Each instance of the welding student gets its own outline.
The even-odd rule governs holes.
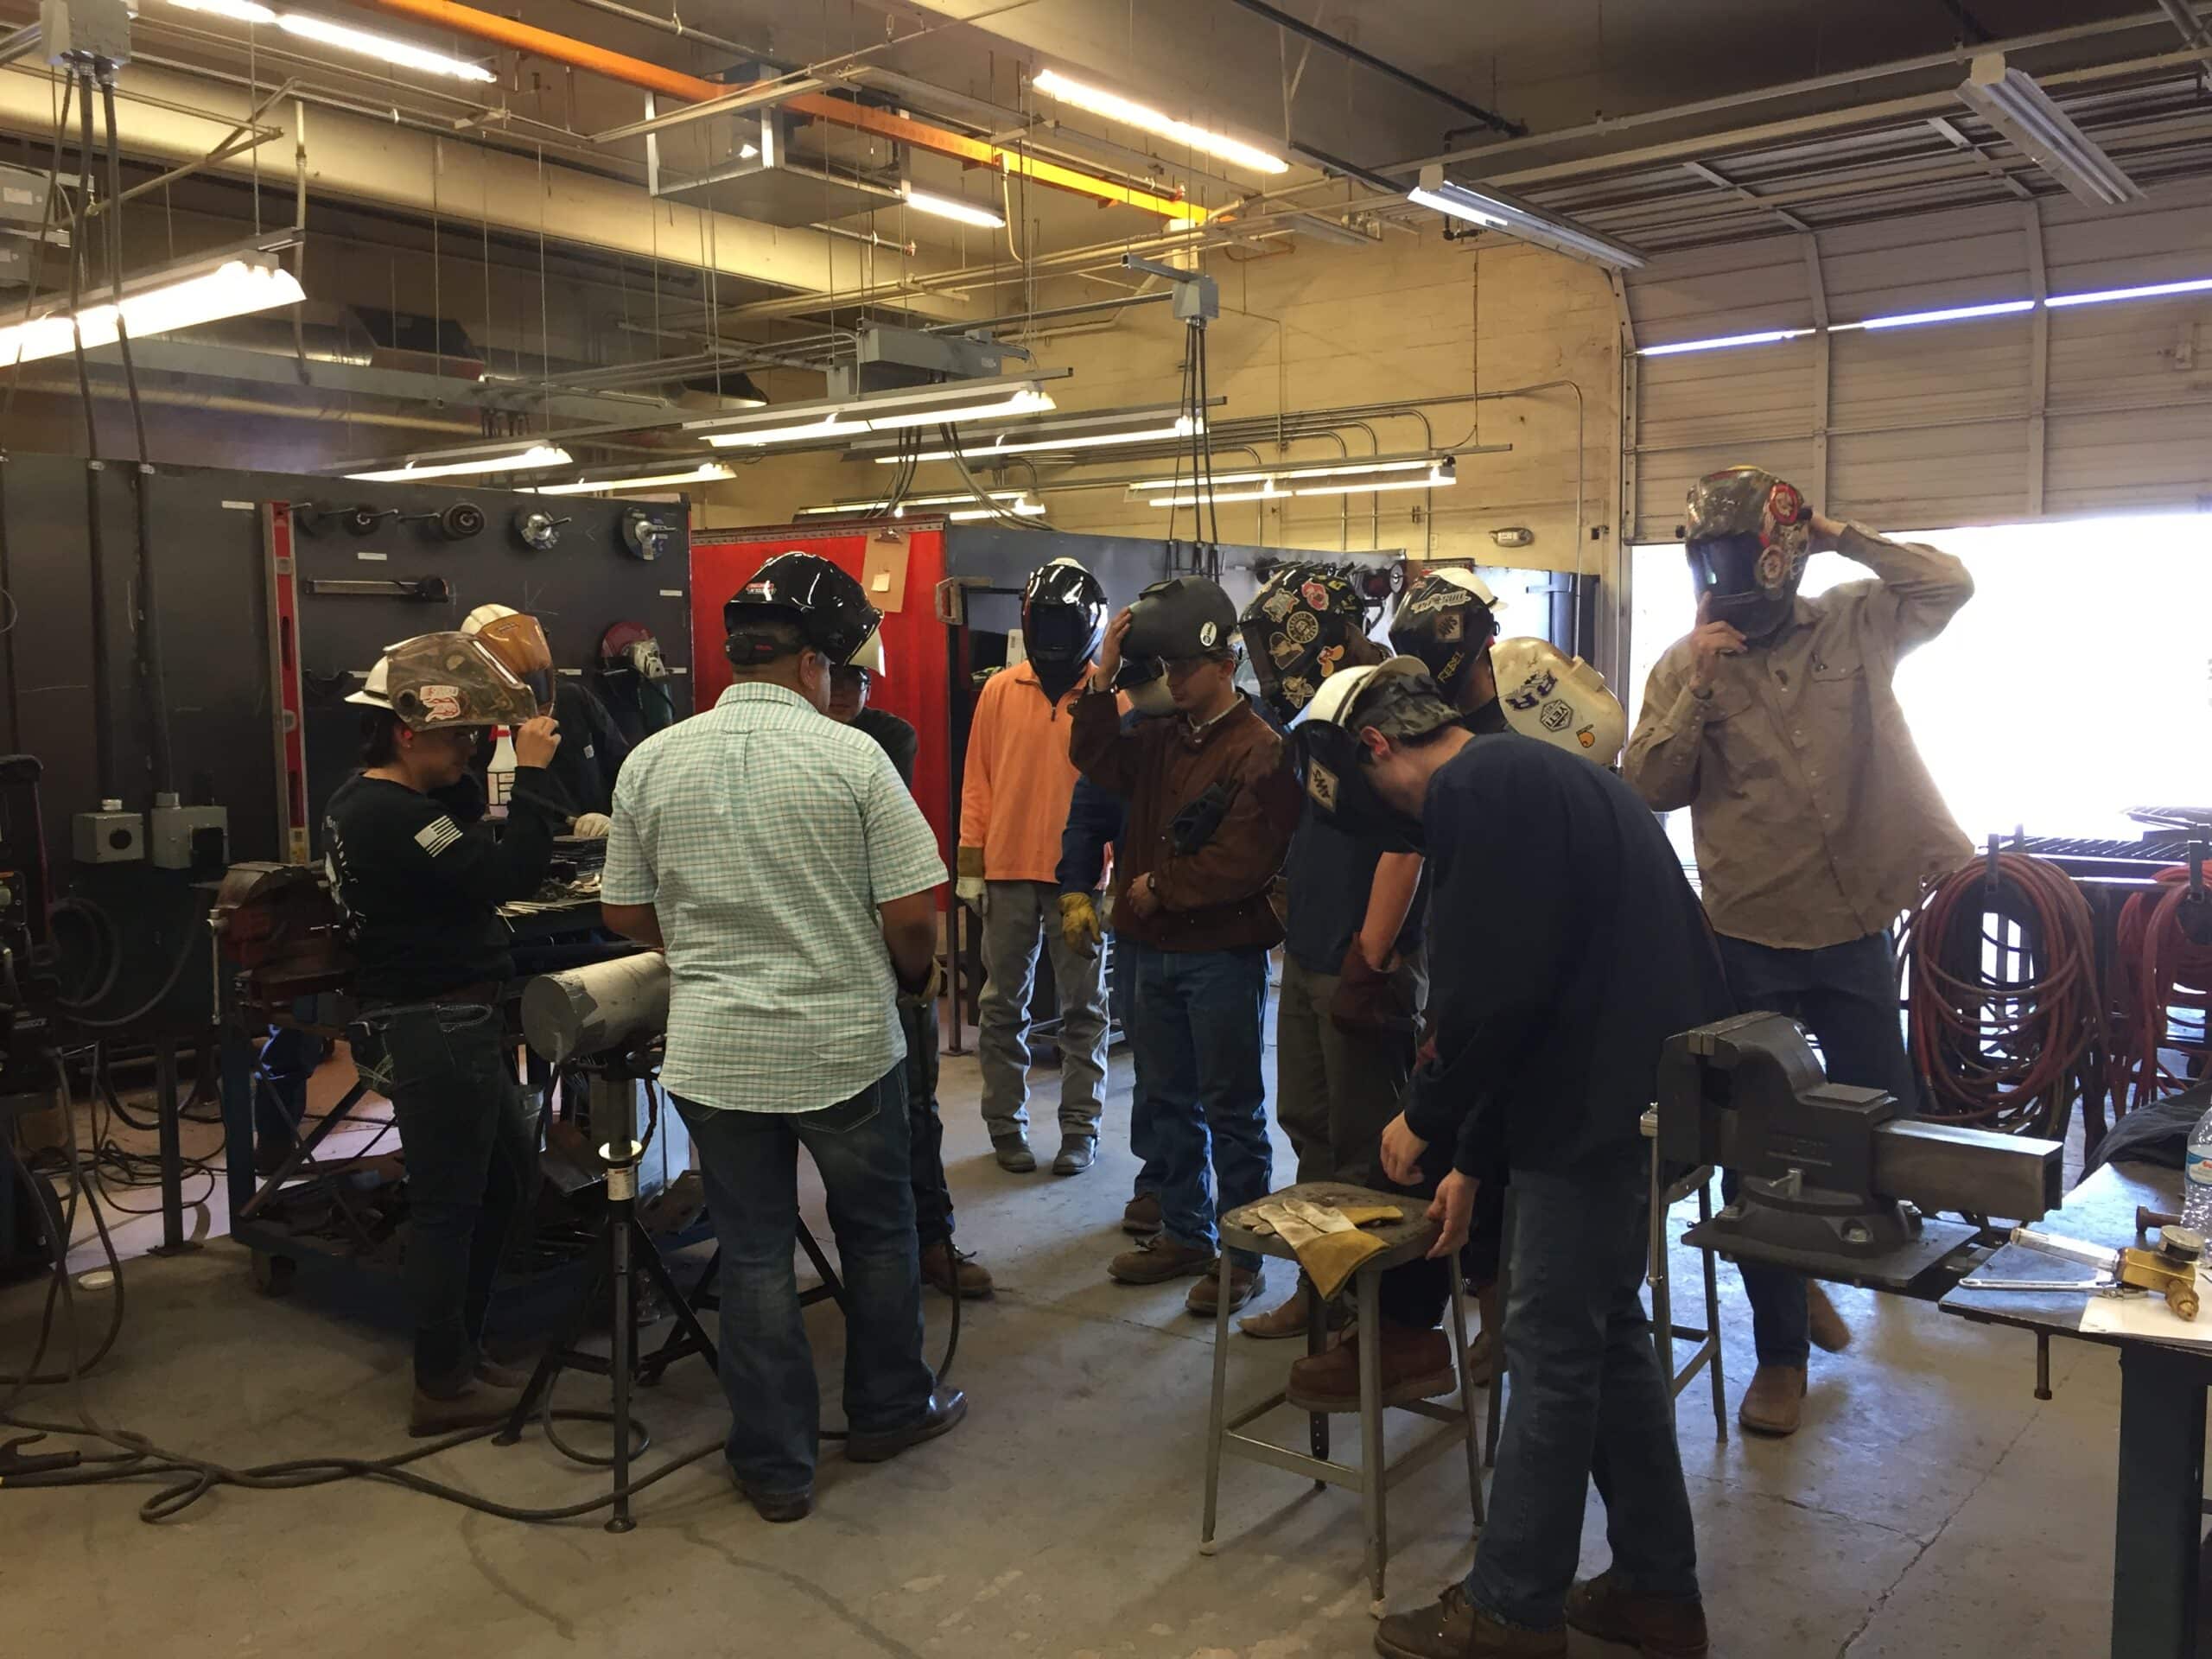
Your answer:
[[[905,1064],[910,1135],[910,1165],[923,1281],[947,1294],[981,1299],[994,1294],[995,1284],[988,1271],[953,1245],[953,1205],[942,1156],[943,1128],[937,1093],[939,1075],[940,1032],[937,988],[929,985],[914,993],[900,990],[897,1004],[906,1052]],[[919,745],[914,727],[899,715],[869,705],[874,684],[886,672],[886,655],[879,626],[855,661],[832,665],[828,713],[831,719],[866,734],[881,747],[910,791]]]
[[[1259,1199],[1269,1191],[1272,1154],[1266,1130],[1262,1037],[1269,949],[1283,937],[1265,895],[1288,842],[1288,817],[1273,797],[1281,773],[1281,740],[1235,686],[1236,607],[1216,582],[1190,575],[1149,586],[1108,631],[1088,691],[1076,702],[1071,754],[1084,775],[1129,804],[1112,887],[1114,920],[1135,979],[1134,1046],[1138,1084],[1152,1116],[1151,1149],[1160,1162],[1163,1230],[1112,1260],[1109,1273],[1122,1283],[1150,1284],[1199,1274],[1185,1300],[1192,1313],[1214,1315],[1218,1301],[1217,1205],[1223,1211]],[[1127,654],[1161,658],[1176,717],[1141,722],[1125,734],[1113,684]],[[1258,1257],[1240,1255],[1230,1268],[1232,1306],[1249,1303],[1262,1281]]]
[[[720,1373],[733,1418],[726,1455],[741,1490],[765,1520],[794,1522],[811,1511],[820,1398],[792,1270],[798,1224],[797,1152],[804,1145],[820,1173],[845,1277],[847,1459],[879,1462],[951,1429],[966,1415],[965,1395],[936,1383],[922,1356],[920,1284],[898,993],[925,994],[937,973],[935,890],[945,878],[934,833],[883,751],[869,738],[826,718],[832,667],[856,659],[880,620],[855,580],[821,557],[793,551],[770,558],[725,606],[726,649],[734,677],[713,709],[650,736],[633,751],[619,785],[601,890],[607,925],[667,954],[672,981],[663,1083],[691,1132],[721,1254]]]
[[[978,1059],[982,1075],[982,1110],[1000,1167],[1015,1174],[1033,1172],[1038,1162],[1027,1138],[1030,1007],[1040,941],[1050,956],[1059,1019],[1061,1141],[1052,1167],[1058,1175],[1077,1175],[1092,1166],[1103,1108],[1108,1022],[1099,962],[1068,950],[1056,920],[1060,842],[1077,772],[1069,758],[1069,704],[1082,685],[1103,630],[1107,610],[1103,588],[1072,558],[1057,558],[1033,571],[1025,586],[1020,610],[1024,660],[993,673],[978,696],[968,737],[962,784],[957,893],[981,918],[984,982],[979,1007]]]
[[[1798,1020],[1818,1039],[1831,1081],[1889,1090],[1908,1112],[1917,1111],[1920,1092],[1901,1037],[1897,969],[1888,931],[1929,878],[1955,870],[1971,851],[1917,754],[1892,686],[1897,658],[1938,635],[1973,594],[1972,578],[1957,558],[1812,513],[1798,490],[1766,471],[1739,466],[1700,479],[1688,496],[1688,554],[1698,596],[1698,626],[1654,664],[1624,774],[1656,811],[1689,807],[1701,890],[1732,989],[1742,1008],[1777,1011]],[[1739,1408],[1739,1421],[1751,1431],[1787,1436],[1801,1423],[1809,1345],[1840,1351],[1851,1334],[1820,1287],[1784,1268],[1742,1263],[1738,1266],[1753,1312],[1758,1370]],[[1836,550],[1876,574],[1808,600],[1796,591],[1809,553]]]
[[[1564,1624],[1675,1659],[1707,1652],[1690,1510],[1675,1439],[1670,1391],[1660,1372],[1640,1297],[1648,1243],[1648,1164],[1640,1130],[1666,1039],[1730,1009],[1721,968],[1699,905],[1656,818],[1603,763],[1621,734],[1618,704],[1579,663],[1516,691],[1541,737],[1471,734],[1417,660],[1402,657],[1325,682],[1297,731],[1309,795],[1345,829],[1408,834],[1423,844],[1433,884],[1429,1005],[1438,1056],[1418,1071],[1406,1110],[1384,1130],[1383,1162],[1401,1185],[1445,1165],[1430,1214],[1440,1224],[1432,1258],[1465,1243],[1478,1184],[1510,1172],[1515,1195],[1510,1300],[1503,1341],[1510,1382],[1489,1513],[1468,1577],[1431,1607],[1382,1620],[1376,1647],[1389,1659],[1473,1659],[1567,1652]],[[1588,1478],[1594,1476],[1608,1509],[1612,1568],[1575,1586]]]
[[[571,810],[547,772],[562,742],[556,721],[538,715],[537,698],[482,642],[461,632],[435,632],[394,645],[351,702],[365,704],[363,769],[332,794],[322,824],[327,875],[357,958],[355,985],[365,1032],[353,1055],[366,1081],[390,1099],[405,1160],[409,1221],[404,1278],[415,1325],[411,1433],[424,1436],[499,1421],[514,1408],[528,1376],[488,1364],[480,1348],[491,1294],[503,1254],[527,1232],[537,1178],[537,1127],[512,1072],[500,1011],[502,985],[514,973],[509,931],[495,906],[534,893]],[[505,832],[495,839],[467,771],[483,731],[498,723],[513,727],[518,765]]]
[[[1297,1181],[1378,1185],[1380,1135],[1396,1110],[1414,1058],[1416,1016],[1426,991],[1421,957],[1421,859],[1379,838],[1351,836],[1320,820],[1300,793],[1299,817],[1283,862],[1285,951],[1278,1007],[1275,1115],[1297,1154]],[[1382,661],[1389,653],[1367,635],[1365,603],[1340,569],[1294,562],[1274,569],[1238,620],[1245,650],[1269,709],[1287,726],[1332,673]],[[1305,1299],[1295,1287],[1275,1308],[1242,1319],[1244,1334],[1262,1339],[1301,1337],[1309,1326]]]
[[[565,739],[550,770],[576,815],[575,830],[581,834],[605,834],[615,783],[630,747],[605,705],[580,678],[560,675],[554,667],[547,638],[537,620],[500,603],[477,606],[463,620],[462,632],[481,638],[533,691],[540,710],[559,721]]]

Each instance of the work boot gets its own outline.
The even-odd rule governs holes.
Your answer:
[[[1091,1167],[1096,1157],[1096,1137],[1088,1134],[1065,1134],[1061,1147],[1053,1162],[1052,1173],[1060,1176],[1069,1176],[1081,1173]]]
[[[1380,1326],[1382,1403],[1397,1407],[1419,1400],[1445,1397],[1457,1391],[1449,1340],[1441,1330],[1415,1330],[1384,1320]],[[1355,1413],[1361,1409],[1358,1336],[1353,1332],[1334,1348],[1293,1363],[1287,1389],[1287,1403],[1308,1412]]]
[[[465,1429],[493,1426],[505,1422],[522,1398],[522,1387],[498,1388],[474,1380],[454,1395],[432,1395],[417,1387],[413,1393],[408,1433],[415,1438],[434,1437]]]
[[[1124,1208],[1122,1226],[1125,1233],[1139,1237],[1147,1237],[1161,1232],[1164,1224],[1163,1214],[1158,1195],[1150,1192],[1134,1194]]]
[[[1794,1433],[1801,1424],[1802,1402],[1808,1383],[1805,1366],[1760,1363],[1739,1405],[1738,1421],[1745,1429],[1765,1435],[1785,1437]]]
[[[1574,1585],[1565,1605],[1568,1625],[1602,1641],[1633,1648],[1646,1659],[1703,1659],[1708,1651],[1708,1635],[1701,1601],[1671,1601],[1637,1596],[1611,1570]]]
[[[954,1248],[949,1240],[939,1240],[923,1247],[919,1255],[922,1281],[946,1294],[973,1300],[993,1296],[995,1284],[988,1271],[976,1262],[972,1255]]]
[[[1387,1659],[1549,1659],[1568,1653],[1565,1626],[1548,1630],[1524,1630],[1505,1624],[1471,1605],[1461,1584],[1446,1586],[1439,1603],[1413,1612],[1389,1616],[1377,1624],[1375,1644],[1377,1652]]]
[[[1217,1315],[1220,1293],[1219,1275],[1217,1269],[1194,1283],[1186,1295],[1186,1310],[1193,1314],[1209,1318]],[[1232,1313],[1249,1303],[1264,1281],[1262,1269],[1232,1263],[1230,1270],[1230,1309]]]
[[[741,1491],[763,1520],[774,1523],[793,1522],[804,1519],[810,1514],[813,1493],[810,1486],[784,1492],[774,1492],[741,1484]]]
[[[900,1429],[869,1433],[849,1432],[846,1443],[846,1457],[849,1461],[865,1463],[883,1462],[917,1445],[943,1435],[964,1420],[969,1408],[964,1392],[956,1388],[940,1387],[932,1392],[926,1413],[918,1422]]]
[[[1013,1173],[1033,1173],[1037,1167],[1035,1156],[1023,1133],[1018,1131],[1010,1135],[992,1136],[992,1144],[995,1158],[1001,1169]]]
[[[1808,1335],[1813,1344],[1827,1353],[1841,1352],[1849,1346],[1852,1338],[1851,1331],[1819,1281],[1808,1280],[1807,1286],[1808,1309]]]
[[[1216,1252],[1207,1248],[1186,1244],[1160,1231],[1134,1249],[1116,1255],[1109,1265],[1109,1276],[1121,1283],[1142,1285],[1160,1283],[1177,1277],[1213,1273],[1217,1260]]]
[[[514,1366],[499,1363],[486,1358],[480,1358],[474,1371],[475,1381],[493,1389],[512,1391],[518,1395],[527,1385],[535,1370],[535,1365]]]
[[[1268,1312],[1242,1319],[1238,1327],[1246,1336],[1262,1340],[1291,1338],[1306,1335],[1309,1330],[1308,1300],[1303,1279],[1289,1297]],[[1325,1306],[1323,1315],[1325,1325],[1331,1309]]]

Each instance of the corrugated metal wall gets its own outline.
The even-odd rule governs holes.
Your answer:
[[[2212,292],[1878,330],[1840,330],[1773,344],[1637,359],[1629,454],[1634,540],[1674,540],[1688,484],[1714,467],[1754,461],[1799,482],[1826,511],[1894,528],[1929,528],[2124,510],[2193,509],[2212,502]],[[2013,203],[1664,256],[1630,278],[1626,293],[1637,346],[1834,324],[1974,304],[2212,277],[2212,188],[2191,185],[2127,212],[2094,213],[2068,200]]]

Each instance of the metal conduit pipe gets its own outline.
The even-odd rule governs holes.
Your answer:
[[[431,416],[350,410],[342,406],[295,404],[184,389],[141,386],[137,398],[143,404],[203,410],[210,412],[361,425],[413,431],[429,431],[480,438],[484,435],[480,423]],[[25,377],[19,385],[22,392],[77,398],[80,392],[74,379]],[[129,397],[128,388],[117,382],[94,379],[89,387],[94,398],[121,399]]]

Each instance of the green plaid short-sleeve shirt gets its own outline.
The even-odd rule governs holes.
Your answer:
[[[791,690],[743,683],[725,690],[715,708],[650,737],[632,753],[618,781],[601,889],[605,903],[655,906],[673,981],[663,1082],[672,1093],[706,1107],[760,1112],[804,1112],[842,1103],[874,1084],[904,1057],[893,969],[880,931],[878,905],[933,888],[946,879],[934,834],[881,748],[864,733],[833,722]]]

